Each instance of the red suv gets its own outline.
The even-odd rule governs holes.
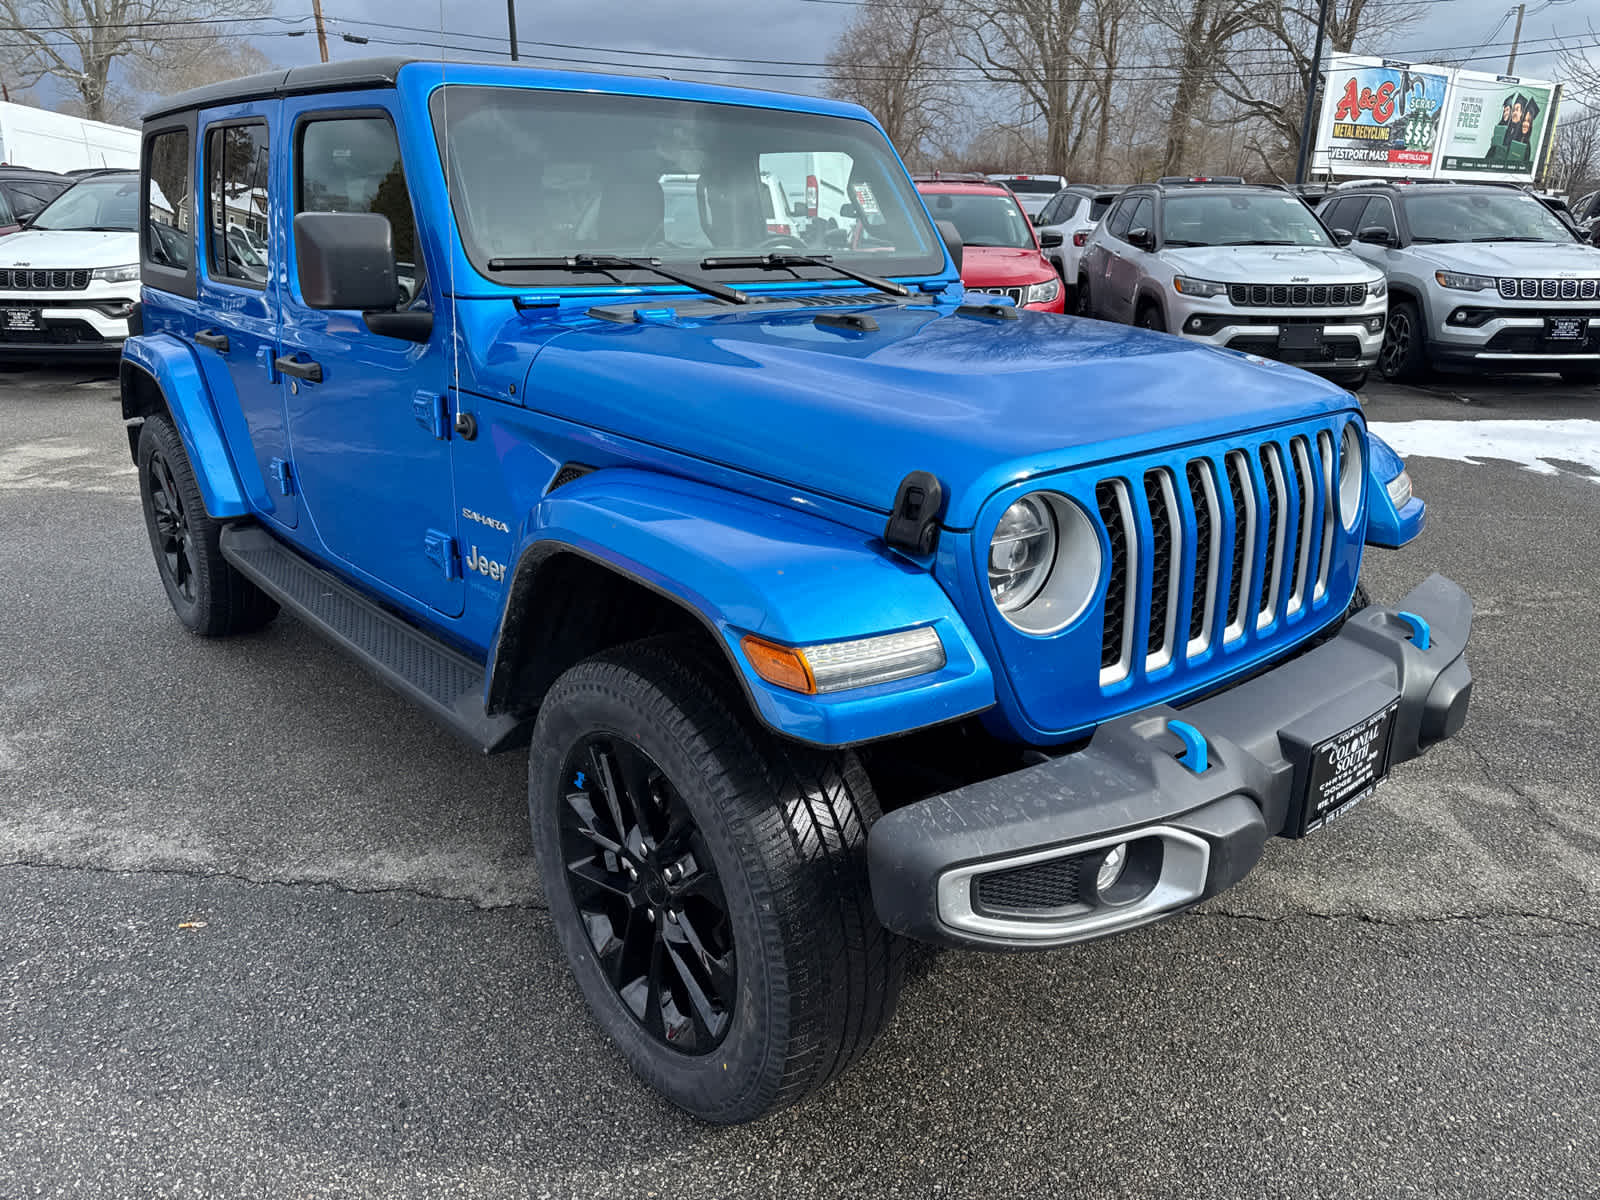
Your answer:
[[[1040,237],[1008,187],[982,178],[962,179],[917,177],[916,186],[935,221],[952,223],[964,243],[961,271],[962,281],[968,290],[1010,296],[1019,307],[1059,313],[1064,311],[1064,296],[1059,276],[1042,254]],[[1046,232],[1044,246],[1060,245],[1061,235],[1058,230]]]

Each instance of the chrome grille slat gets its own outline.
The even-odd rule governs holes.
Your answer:
[[[1099,678],[1101,687],[1116,683],[1126,678],[1131,670],[1137,593],[1138,533],[1126,483],[1120,479],[1103,480],[1096,488],[1097,505],[1111,545]]]
[[[1296,615],[1305,604],[1307,580],[1310,576],[1314,503],[1317,493],[1317,477],[1311,468],[1309,444],[1304,436],[1296,436],[1289,443],[1299,489],[1298,531],[1295,566],[1287,608],[1288,615]]]
[[[1254,549],[1256,534],[1256,503],[1248,457],[1243,451],[1234,450],[1225,457],[1225,467],[1234,513],[1234,531],[1229,605],[1227,612],[1228,623],[1224,631],[1224,642],[1231,642],[1243,636],[1246,630],[1248,601],[1253,581]]]
[[[1257,285],[1237,283],[1228,285],[1229,300],[1236,306],[1263,307],[1339,307],[1362,303],[1366,300],[1367,288],[1365,284]]]
[[[1334,486],[1334,450],[1332,436],[1323,430],[1317,434],[1317,446],[1322,488],[1323,507],[1322,546],[1313,598],[1318,601],[1325,595],[1332,564],[1337,502]]]
[[[1266,555],[1256,625],[1259,630],[1272,623],[1277,612],[1280,594],[1286,533],[1286,485],[1277,444],[1268,442],[1262,445],[1259,455],[1268,502],[1264,535],[1266,539]]]
[[[45,270],[9,269],[0,269],[0,290],[27,291],[50,291],[83,290],[89,286],[91,271],[84,269],[49,269]]]
[[[1150,620],[1146,638],[1146,670],[1157,670],[1172,661],[1176,640],[1177,612],[1181,583],[1181,567],[1183,547],[1183,527],[1171,473],[1164,469],[1154,469],[1145,474],[1145,496],[1152,527],[1152,544],[1150,554],[1152,564]]]
[[[1186,474],[1195,515],[1196,571],[1204,574],[1196,579],[1192,596],[1186,656],[1191,658],[1207,649],[1212,641],[1220,578],[1220,543],[1222,528],[1221,513],[1212,464],[1209,459],[1194,459],[1187,465]]]
[[[1498,295],[1506,299],[1536,299],[1591,300],[1600,295],[1600,279],[1593,278],[1573,279],[1535,278],[1531,279],[1501,278],[1497,280]]]

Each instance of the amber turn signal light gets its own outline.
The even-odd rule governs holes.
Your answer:
[[[817,689],[815,679],[804,655],[798,650],[768,641],[755,635],[747,635],[741,640],[741,645],[752,667],[761,678],[774,685],[805,694],[815,694]]]

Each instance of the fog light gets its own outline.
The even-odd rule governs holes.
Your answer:
[[[1383,332],[1385,325],[1385,317],[1380,315],[1368,318],[1366,323],[1369,332],[1376,333]]]
[[[1127,843],[1119,843],[1106,852],[1097,873],[1096,882],[1096,892],[1103,897],[1120,879],[1127,864],[1128,854]]]
[[[1194,331],[1198,331],[1203,328],[1204,322],[1202,318],[1197,316],[1189,318],[1188,325],[1189,330]]]

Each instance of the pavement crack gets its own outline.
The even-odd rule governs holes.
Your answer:
[[[249,875],[236,872],[184,867],[162,867],[156,866],[120,867],[15,859],[0,862],[0,870],[17,869],[81,873],[108,876],[158,876],[204,880],[220,880],[262,887],[274,887],[295,890],[321,890],[357,896],[399,896],[420,900],[462,905],[486,912],[512,910],[545,912],[548,907],[542,903],[523,901],[490,902],[467,896],[448,894],[414,886],[400,885],[364,887],[324,878],[304,879]]]
[[[1580,845],[1590,852],[1600,853],[1600,838],[1564,824],[1541,807],[1533,795],[1511,779],[1499,775],[1492,766],[1485,750],[1472,737],[1461,737],[1461,742],[1477,762],[1482,777],[1490,786],[1505,790],[1520,801],[1522,806],[1535,822],[1569,842]]]
[[[1358,923],[1386,928],[1403,929],[1433,926],[1465,925],[1522,920],[1558,927],[1538,936],[1569,936],[1574,933],[1600,931],[1600,920],[1591,921],[1526,910],[1508,909],[1493,909],[1412,917],[1394,917],[1354,911],[1289,910],[1281,913],[1258,913],[1212,908],[1193,912],[1191,916],[1196,917],[1269,924],[1282,924],[1300,920]]]

